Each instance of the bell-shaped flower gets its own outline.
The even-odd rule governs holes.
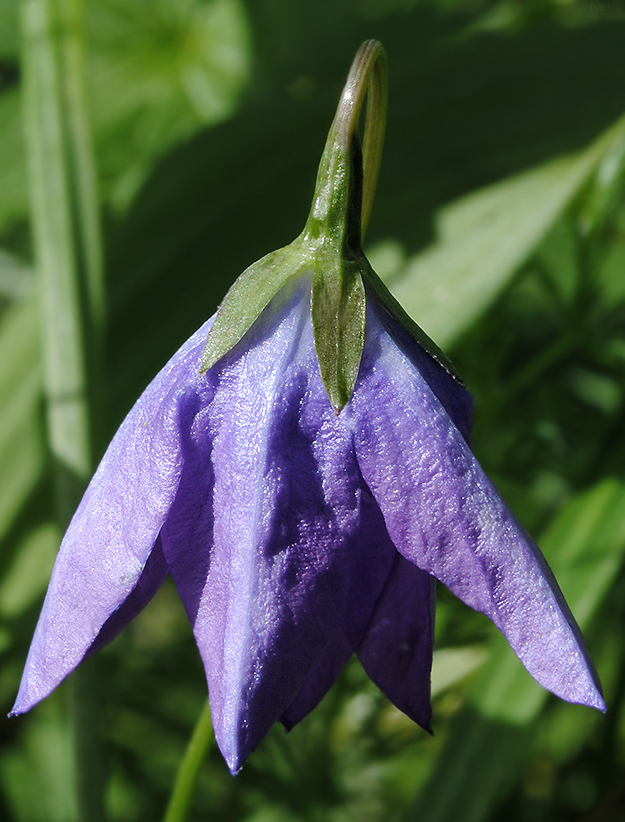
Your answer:
[[[113,439],[64,537],[12,713],[23,713],[49,694],[84,658],[106,644],[145,606],[170,572],[182,599],[205,667],[216,741],[234,773],[277,720],[292,728],[321,700],[355,651],[370,677],[395,705],[424,727],[429,728],[435,578],[497,625],[534,679],[563,699],[604,709],[599,686],[574,620],[541,553],[506,506],[469,449],[472,399],[433,344],[408,320],[374,276],[360,250],[360,156],[352,131],[372,66],[381,71],[379,45],[368,42],[359,53],[326,147],[313,209],[304,233],[292,246],[269,255],[242,275],[217,315],[192,336],[145,390]],[[351,125],[346,142],[342,131],[347,103]]]

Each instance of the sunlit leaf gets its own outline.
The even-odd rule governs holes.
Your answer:
[[[489,655],[487,649],[482,646],[467,646],[456,648],[445,648],[435,651],[433,660],[431,690],[433,698],[478,669],[485,663]]]
[[[388,278],[387,283],[401,304],[434,340],[441,345],[448,345],[483,312],[535,248],[578,193],[607,151],[625,132],[625,124],[619,123],[579,155],[557,160],[479,191],[443,209],[438,215],[436,244],[408,261],[404,269]]]
[[[28,211],[28,200],[26,170],[19,93],[16,89],[12,88],[0,95],[0,231],[13,221],[19,218],[24,219]]]
[[[38,479],[43,468],[45,451],[42,436],[42,424],[40,408],[41,396],[40,346],[38,330],[39,315],[37,303],[33,298],[10,307],[4,314],[0,328],[0,455],[0,537],[5,533]]]
[[[93,96],[98,153],[106,192],[117,206],[125,206],[139,188],[155,159],[177,142],[187,139],[198,129],[222,120],[232,112],[249,74],[249,40],[246,11],[240,0],[195,0],[150,2],[141,0],[119,3],[114,0],[98,0],[90,5],[90,32],[92,45]]]
[[[34,287],[34,275],[31,267],[27,265],[18,258],[0,249],[0,296],[13,300],[22,298],[30,294]]]
[[[0,615],[9,619],[16,617],[22,613],[42,596],[47,587],[60,541],[60,535],[55,523],[48,523],[31,530],[21,544],[12,564],[0,583]]]

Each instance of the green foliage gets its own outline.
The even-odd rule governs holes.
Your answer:
[[[414,319],[449,355],[476,398],[475,452],[525,526],[537,536],[583,629],[606,689],[607,715],[557,702],[534,685],[487,621],[440,591],[434,676],[434,739],[426,735],[388,704],[353,661],[323,703],[289,735],[276,727],[234,780],[213,747],[201,771],[190,819],[362,822],[395,819],[565,822],[570,819],[621,820],[625,662],[622,640],[625,536],[625,125],[625,79],[622,72],[625,24],[617,4],[546,0],[530,3],[390,2],[296,4],[285,0],[88,1],[88,75],[104,225],[109,318],[105,433],[100,451],[140,391],[181,342],[212,312],[239,273],[256,259],[294,239],[305,220],[319,156],[350,59],[362,39],[378,37],[388,52],[391,94],[386,150],[368,236],[370,262]],[[59,536],[55,525],[50,462],[43,427],[39,308],[32,273],[31,227],[20,109],[22,82],[16,1],[0,0],[0,697],[5,715],[11,706]],[[181,760],[207,694],[189,626],[173,587],[168,585],[100,658],[108,776],[107,809],[113,822],[161,819]],[[0,818],[15,822],[71,822],[77,818],[72,789],[73,769],[63,687],[27,717],[0,721]]]

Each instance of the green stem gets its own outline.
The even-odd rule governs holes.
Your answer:
[[[212,741],[213,735],[209,703],[207,702],[199,718],[178,771],[174,787],[163,822],[183,822],[187,817],[190,804],[200,771]]]
[[[386,123],[388,94],[388,76],[386,56],[383,46],[377,40],[369,40],[362,44],[353,61],[338,108],[333,128],[340,129],[343,145],[350,148],[353,135],[357,129],[364,100],[367,95],[367,105],[363,145],[363,195],[361,225],[362,238],[364,239],[370,218],[381,161]]]
[[[320,237],[334,235],[334,243],[350,245],[352,252],[357,252],[365,235],[372,208],[382,155],[387,109],[387,67],[384,49],[378,41],[371,40],[364,42],[355,56],[328,135],[319,167],[312,207],[302,236],[306,242],[314,244]],[[365,97],[367,105],[361,162],[358,144],[358,126]],[[362,179],[362,198],[360,194],[360,179]]]
[[[104,320],[101,251],[94,166],[92,159],[84,89],[84,68],[81,61],[84,49],[80,0],[21,0],[24,114],[30,177],[33,233],[42,303],[44,377],[50,451],[56,470],[58,520],[62,528],[66,527],[78,503],[94,467],[93,380],[99,364]],[[99,822],[105,818],[97,699],[90,682],[93,675],[88,666],[74,675],[72,720],[74,735],[79,819]]]

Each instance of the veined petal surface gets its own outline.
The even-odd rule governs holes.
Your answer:
[[[394,564],[378,601],[369,626],[358,650],[358,656],[367,674],[393,704],[426,730],[431,731],[431,673],[433,653],[435,614],[435,578],[400,555],[393,546]],[[466,441],[470,441],[473,413],[473,401],[470,393],[422,348],[381,308],[378,317],[428,384]],[[392,545],[377,503],[371,498],[381,520],[386,540]],[[363,504],[369,498],[370,492],[367,487],[363,492]]]
[[[604,709],[597,681],[577,626],[540,551],[521,528],[473,456],[465,440],[421,372],[388,332],[387,327],[370,301],[367,318],[367,335],[359,379],[352,400],[345,410],[353,426],[358,464],[382,511],[391,539],[404,558],[436,577],[468,605],[486,614],[502,632],[531,675],[542,685],[564,699]]]
[[[369,677],[395,706],[426,730],[431,731],[431,673],[433,654],[435,611],[435,579],[405,559],[395,550],[394,563],[383,591],[378,600],[367,631],[358,649],[359,660]]]
[[[206,668],[213,720],[218,744],[231,770],[235,771],[293,700],[342,617],[348,598],[351,568],[350,550],[360,521],[360,477],[354,457],[351,433],[334,413],[319,376],[310,317],[310,277],[304,276],[273,300],[247,335],[210,373],[215,392],[205,423],[212,437],[213,490],[213,544],[206,583],[198,604],[193,628]]]
[[[169,570],[163,552],[160,534],[150,552],[144,567],[132,591],[109,617],[88,649],[86,656],[91,656],[112,641],[123,628],[138,615],[154,596],[167,577]]]
[[[361,518],[358,532],[349,551],[350,573],[347,600],[343,615],[338,622],[326,647],[318,658],[298,694],[280,719],[289,730],[302,720],[321,700],[336,681],[350,658],[356,651],[369,627],[376,607],[398,555],[388,536],[382,516],[368,489],[363,488],[361,494]],[[429,683],[429,669],[424,673]]]
[[[49,694],[85,657],[110,616],[113,622],[106,629],[107,639],[112,639],[114,635],[154,593],[164,573],[162,560],[150,564],[142,584],[138,585],[159,532],[168,515],[177,490],[182,463],[179,405],[185,396],[199,397],[203,403],[210,400],[211,386],[198,373],[202,350],[211,324],[210,319],[181,348],[151,383],[128,414],[106,452],[70,524],[62,543],[28,657],[13,713],[22,713]],[[137,587],[135,601],[116,619],[114,614]]]

